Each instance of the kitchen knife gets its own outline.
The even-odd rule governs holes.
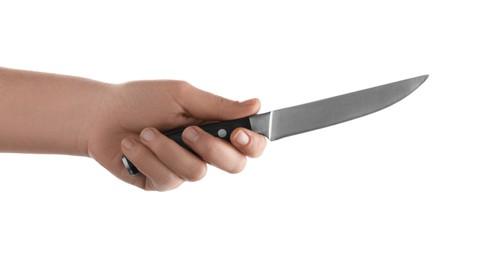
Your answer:
[[[229,121],[225,121],[199,126],[205,131],[215,136],[230,142],[230,135],[233,130],[239,127],[243,127],[264,135],[271,141],[337,124],[376,112],[393,104],[403,99],[423,84],[429,75],[420,76],[358,91],[291,107],[280,109],[265,113]],[[182,136],[183,129],[164,134],[189,151],[193,152],[182,140]],[[131,175],[135,175],[140,171],[123,155],[122,160],[123,164]]]

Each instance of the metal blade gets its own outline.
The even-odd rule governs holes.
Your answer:
[[[403,99],[419,87],[429,76],[425,75],[362,90],[292,107],[285,108],[254,116],[250,118],[251,126],[253,130],[265,135],[272,141],[285,137],[310,131],[341,123],[347,121],[376,112],[393,104]]]

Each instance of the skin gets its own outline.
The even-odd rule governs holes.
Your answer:
[[[205,176],[208,163],[230,173],[238,173],[244,169],[247,157],[258,157],[265,148],[266,140],[263,136],[243,128],[235,129],[231,135],[231,144],[210,135],[197,126],[208,121],[217,121],[234,119],[255,114],[259,111],[260,103],[258,99],[253,99],[242,102],[232,101],[196,88],[183,81],[166,80],[134,81],[121,84],[110,84],[78,77],[0,68],[0,136],[0,152],[39,153],[49,153],[88,156],[94,159],[118,178],[145,190],[167,191],[177,187],[186,181],[197,181]],[[183,132],[183,141],[201,156],[197,157],[160,133],[157,129],[165,131],[186,126]],[[124,153],[141,172],[136,176],[129,176],[120,159]]]

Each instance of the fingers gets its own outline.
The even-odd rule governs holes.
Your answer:
[[[122,151],[127,157],[147,178],[144,189],[151,190],[166,191],[177,187],[182,184],[185,180],[192,181],[197,181],[204,177],[206,173],[206,164],[207,162],[221,169],[230,173],[237,173],[243,170],[247,161],[246,156],[255,157],[260,156],[266,145],[266,140],[263,136],[244,128],[239,128],[233,131],[231,135],[231,144],[207,133],[197,126],[192,126],[185,129],[182,136],[185,143],[198,154],[202,157],[200,158],[191,153],[164,135],[154,128],[147,128],[142,131],[140,135],[140,142],[135,140],[135,138],[128,137],[122,141]]]
[[[258,99],[251,99],[243,102],[233,101],[196,88],[187,83],[182,83],[172,89],[173,98],[182,106],[185,111],[193,117],[209,120],[227,120],[239,118],[257,113],[260,108],[260,103]]]
[[[263,152],[266,146],[267,142],[266,138],[264,136],[244,128],[238,128],[232,132],[230,139],[233,146],[237,148],[241,153],[247,156],[254,158],[260,156]]]
[[[200,127],[192,126],[185,129],[182,136],[184,142],[207,162],[221,169],[230,173],[237,173],[243,170],[246,164],[246,157],[226,142],[205,132]]]
[[[186,144],[203,158],[207,162],[221,169],[230,173],[237,173],[243,170],[246,164],[246,156],[231,145],[225,141],[211,135],[207,133],[200,128],[195,126],[192,126],[185,129],[182,134],[183,140]]]
[[[121,149],[128,159],[147,177],[146,182],[143,188],[147,190],[167,191],[175,188],[182,184],[184,180],[176,174],[165,165],[144,145],[130,137],[127,137],[122,142]]]
[[[206,163],[202,161],[202,160],[183,148],[175,142],[174,142],[154,128],[146,128],[141,133],[141,142],[148,147],[159,160],[175,174],[185,180],[192,181],[196,181],[202,179],[206,173]]]

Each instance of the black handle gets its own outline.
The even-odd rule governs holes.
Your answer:
[[[204,125],[198,126],[206,132],[214,136],[230,142],[230,136],[233,130],[240,127],[246,128],[252,130],[250,122],[249,117],[237,119],[235,120],[225,121]],[[184,128],[181,128],[164,134],[171,139],[187,150],[197,155],[194,151],[183,142],[182,135]],[[135,165],[127,159],[124,154],[122,158],[123,163],[130,175],[135,175],[140,172]]]

